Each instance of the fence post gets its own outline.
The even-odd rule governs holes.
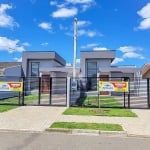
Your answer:
[[[128,96],[128,107],[130,110],[130,77],[128,77],[128,91],[129,89]]]
[[[18,97],[19,95],[19,100],[18,105],[21,105],[21,92],[19,91]],[[19,82],[21,82],[21,78],[19,78]]]
[[[24,105],[24,101],[25,91],[25,77],[21,78],[24,80],[22,80],[23,84],[23,88],[22,91],[23,89],[22,94],[22,105]]]
[[[125,91],[124,93],[124,108],[126,108],[126,102],[125,104],[126,100],[125,102],[126,97],[125,96]]]
[[[41,77],[39,77],[39,85],[38,98],[38,105],[40,105],[41,95]]]
[[[67,77],[67,107],[70,107],[70,86],[71,84],[70,85],[71,81],[70,83],[71,79],[70,77]]]
[[[52,103],[51,98],[52,100],[52,77],[50,77],[49,84],[49,88],[50,86],[49,91],[50,89],[49,94],[49,105],[53,104]]]
[[[149,109],[150,107],[150,86],[149,83],[150,85],[149,79],[148,77],[147,80],[147,104]]]

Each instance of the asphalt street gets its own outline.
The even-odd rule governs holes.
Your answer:
[[[0,150],[142,150],[149,150],[150,144],[150,138],[146,138],[128,137],[121,137],[107,136],[101,135],[103,136],[75,135],[57,134],[46,132],[31,132],[11,131],[1,131],[0,134]]]

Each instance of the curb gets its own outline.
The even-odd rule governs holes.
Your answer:
[[[101,136],[99,135],[114,136],[127,136],[127,135],[126,131],[109,131],[95,130],[78,129],[71,129],[57,128],[49,128],[44,131],[47,131],[53,133],[63,133],[67,134],[80,135],[94,135]]]
[[[127,137],[132,137],[145,138],[150,138],[150,135],[144,135],[140,134],[142,135],[132,134],[127,134]]]

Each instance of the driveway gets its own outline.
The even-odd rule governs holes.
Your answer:
[[[43,131],[51,125],[62,113],[66,108],[67,107],[59,107],[41,106],[23,106],[16,109],[11,110],[7,112],[0,113],[0,129],[7,130],[16,130],[33,131]]]

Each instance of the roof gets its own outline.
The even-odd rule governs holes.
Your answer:
[[[111,66],[113,67],[100,67],[99,70],[101,72],[116,72],[129,73],[133,73],[141,71],[141,68],[138,68],[133,66],[119,67],[115,67]]]
[[[100,51],[81,51],[81,59],[110,59],[111,61],[112,62],[115,58],[115,51],[113,50],[102,50]]]
[[[23,64],[20,62],[0,62],[0,69],[3,69],[9,67],[17,66]]]
[[[145,78],[145,76],[150,70],[150,62],[149,62],[145,64],[144,65],[142,68],[142,74]]]
[[[54,59],[55,60],[64,66],[65,66],[66,62],[65,59],[60,56],[57,52],[53,51],[24,51],[23,54],[23,62],[27,59]]]

